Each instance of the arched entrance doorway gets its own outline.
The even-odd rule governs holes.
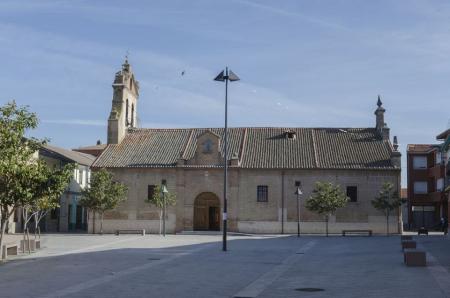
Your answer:
[[[198,195],[194,202],[194,230],[211,230],[220,231],[220,201],[218,197],[213,193],[209,192],[205,192]]]

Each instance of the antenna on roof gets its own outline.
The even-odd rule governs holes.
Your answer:
[[[450,119],[449,117],[447,125],[447,129],[450,129]]]

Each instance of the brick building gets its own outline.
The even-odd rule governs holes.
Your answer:
[[[304,206],[304,200],[310,196],[317,181],[328,181],[339,184],[351,199],[346,207],[337,211],[330,221],[330,231],[338,233],[343,229],[369,229],[382,234],[385,230],[385,216],[371,206],[371,201],[377,194],[384,182],[392,182],[400,193],[400,153],[397,145],[390,142],[389,129],[384,121],[385,110],[379,97],[374,127],[356,128],[241,127],[229,129],[229,174],[228,221],[230,231],[265,233],[290,233],[296,231],[296,183],[301,183],[304,193],[301,199],[301,222],[303,232],[324,232],[323,218],[307,210]],[[176,194],[177,204],[168,210],[168,229],[171,233],[186,230],[221,230],[223,197],[223,128],[168,129],[148,129],[135,127],[139,86],[127,61],[114,79],[112,107],[108,123],[108,145],[92,165],[93,169],[104,167],[114,173],[116,179],[125,183],[129,188],[127,201],[114,211],[105,214],[104,230],[110,232],[124,228],[145,229],[149,232],[156,232],[159,226],[157,210],[145,202],[154,186],[165,182],[170,193]],[[391,231],[401,231],[401,218],[395,215],[391,222]]]
[[[444,191],[449,184],[450,170],[449,162],[450,158],[450,152],[449,148],[450,140],[450,130],[446,130],[435,138],[442,143],[432,144],[409,144],[407,148],[408,206],[409,218],[408,226],[412,229],[416,229],[422,227],[429,229],[440,229],[440,220],[442,216],[448,218],[448,196]]]

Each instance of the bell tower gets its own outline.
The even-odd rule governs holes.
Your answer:
[[[139,83],[136,81],[130,65],[127,58],[126,58],[120,71],[115,74],[115,78],[112,85],[113,91],[112,107],[108,121],[108,127],[107,144],[119,144],[125,136],[129,128],[133,128],[137,126],[137,102],[139,95]]]

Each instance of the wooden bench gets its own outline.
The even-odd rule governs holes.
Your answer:
[[[10,244],[5,244],[3,245],[2,254],[2,259],[7,259],[8,255],[18,255],[18,246],[17,244],[9,243]]]
[[[117,236],[121,234],[142,234],[140,235],[145,236],[145,229],[137,229],[135,230],[117,230],[116,233]]]
[[[342,236],[346,236],[346,234],[368,234],[368,236],[372,236],[372,230],[343,230],[342,232]]]
[[[402,242],[402,250],[409,249],[416,249],[416,241],[410,240],[405,240],[403,241]]]
[[[408,266],[426,266],[426,255],[425,251],[413,249],[405,249],[404,252],[404,263]]]

